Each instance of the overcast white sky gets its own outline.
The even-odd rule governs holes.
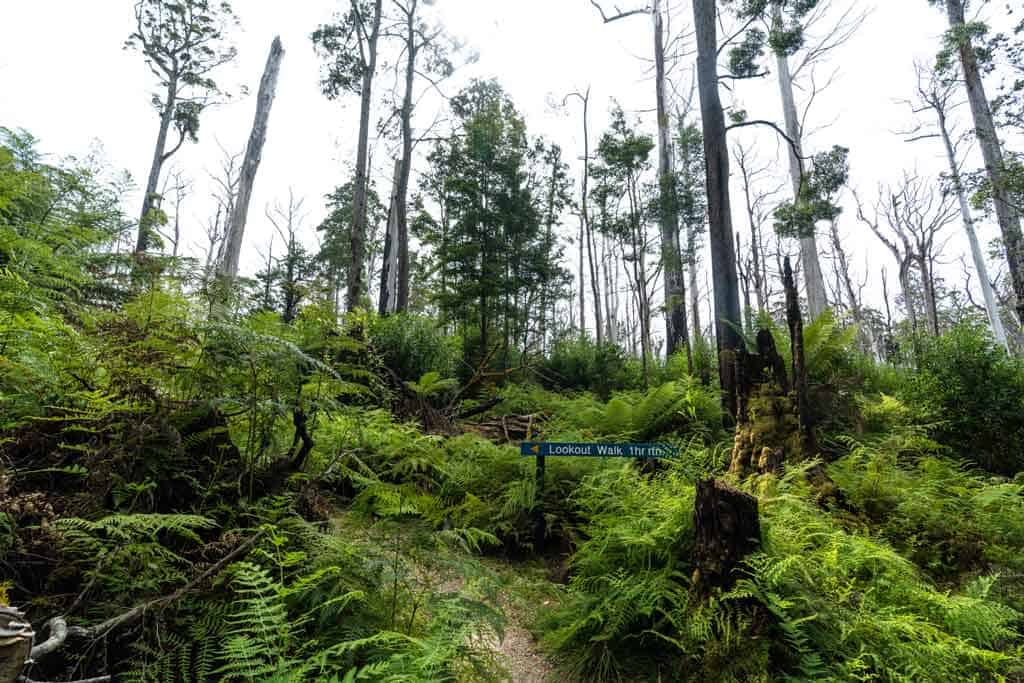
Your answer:
[[[306,199],[308,243],[314,245],[313,228],[324,214],[322,196],[348,177],[357,129],[357,97],[330,103],[319,92],[319,66],[308,35],[345,3],[341,0],[233,0],[242,26],[235,39],[240,58],[217,79],[224,85],[247,84],[253,94],[204,115],[199,144],[187,146],[172,161],[195,181],[195,196],[183,210],[187,242],[199,245],[209,204],[207,171],[215,170],[221,154],[217,142],[233,152],[243,150],[252,120],[254,96],[272,37],[280,34],[286,53],[250,214],[241,269],[252,272],[272,231],[262,207],[287,193],[289,186]],[[147,174],[158,122],[148,100],[154,83],[140,55],[121,49],[133,26],[132,0],[38,0],[7,4],[0,28],[0,125],[25,128],[41,139],[43,150],[56,156],[85,153],[98,139],[111,166],[126,169],[141,183]],[[653,82],[645,79],[646,58],[651,51],[650,22],[644,15],[604,26],[588,0],[436,0],[446,28],[479,54],[479,62],[462,70],[445,89],[453,94],[468,77],[497,77],[526,117],[530,131],[557,140],[574,160],[583,152],[576,109],[571,117],[550,107],[551,98],[592,85],[592,141],[595,145],[613,96],[628,110],[646,111],[654,106]],[[840,143],[851,148],[852,184],[870,196],[879,182],[895,179],[905,168],[932,175],[944,168],[940,148],[928,142],[906,144],[894,132],[910,122],[907,106],[898,102],[914,86],[913,59],[932,59],[943,28],[943,15],[922,0],[850,0],[872,11],[857,36],[832,57],[840,78],[815,104],[809,127],[822,127],[804,145],[808,154]],[[846,211],[841,224],[859,269],[868,261],[877,283],[877,269],[892,258]],[[773,78],[759,83],[743,83],[736,95],[752,118],[782,118]],[[374,171],[382,197],[390,192],[390,151],[381,143],[374,151]],[[765,161],[773,160],[779,146],[770,131],[742,130],[743,139],[756,141]],[[690,25],[690,1],[673,0],[674,31]],[[428,125],[440,104],[427,99],[418,113],[421,125]],[[958,234],[950,243],[946,260],[954,262],[967,245]],[[733,200],[736,230],[746,230],[737,195]],[[689,57],[678,68],[675,78],[688,83]],[[997,234],[990,222],[981,225],[984,242]],[[959,264],[947,268],[950,279],[959,283]],[[138,193],[130,199],[131,214],[140,200]],[[653,134],[653,116],[644,115]]]

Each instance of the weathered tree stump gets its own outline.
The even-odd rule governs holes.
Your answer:
[[[695,536],[695,561],[694,584],[704,593],[711,588],[730,589],[735,582],[735,571],[744,558],[760,546],[760,535],[757,498],[712,478],[697,482],[694,516]]]
[[[734,445],[729,472],[738,477],[744,477],[754,472],[763,473],[778,471],[786,460],[801,458],[802,454],[798,416],[790,392],[790,385],[784,362],[775,345],[774,339],[768,330],[760,330],[757,335],[757,353],[750,353],[741,347],[734,356],[734,369],[737,413]]]
[[[761,329],[757,336],[757,352],[752,354],[741,348],[734,357],[734,383],[737,410],[735,438],[730,468],[732,474],[740,478],[753,473],[778,472],[786,462],[797,462],[814,457],[818,450],[808,404],[808,384],[803,345],[803,324],[793,274],[787,257],[784,263],[784,281],[787,303],[787,316],[792,352],[792,381],[787,374],[785,362],[777,350],[771,332]]]

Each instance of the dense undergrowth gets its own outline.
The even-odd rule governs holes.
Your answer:
[[[1024,486],[1019,479],[1024,371],[974,328],[964,327],[923,349],[919,370],[879,365],[855,351],[855,331],[827,315],[807,326],[805,340],[825,467],[844,497],[827,508],[818,503],[801,467],[736,483],[759,500],[763,540],[728,591],[698,592],[692,555],[694,482],[727,471],[731,436],[723,427],[717,391],[677,356],[653,370],[646,390],[634,362],[584,340],[566,340],[526,371],[463,399],[467,407],[500,396],[489,411],[430,434],[406,409],[402,391],[435,408],[450,403],[459,385],[461,345],[425,317],[378,318],[356,314],[338,321],[329,306],[312,302],[288,325],[276,314],[216,295],[209,281],[182,263],[116,261],[106,249],[123,227],[108,184],[84,169],[55,168],[0,147],[0,601],[23,608],[41,636],[53,615],[90,627],[146,604],[139,617],[88,638],[74,637],[31,670],[33,678],[67,679],[109,673],[124,681],[496,681],[507,675],[489,642],[504,631],[501,591],[517,593],[545,650],[571,680],[1020,680],[1022,673]],[[658,440],[679,446],[680,457],[653,468],[622,460],[551,459],[540,491],[531,459],[519,457],[516,444],[493,443],[477,427],[502,416],[529,415],[533,435],[554,440]],[[549,578],[510,580],[519,561],[543,559]],[[478,560],[482,555],[513,562],[503,577]]]

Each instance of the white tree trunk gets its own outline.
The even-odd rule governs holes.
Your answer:
[[[798,155],[802,154],[802,139],[799,120],[794,97],[792,81],[787,56],[777,54],[776,59],[778,81],[783,109],[785,129],[793,144],[788,146],[790,173],[794,196],[794,200],[798,200],[801,186],[801,165]],[[809,315],[812,320],[821,315],[827,307],[825,284],[819,258],[816,237],[812,234],[800,238],[800,249],[802,269],[808,304]],[[781,23],[781,10],[777,5],[775,9],[775,21]]]
[[[966,194],[963,186],[954,148],[951,141],[944,111],[938,110],[939,127],[950,169],[950,176],[958,201],[964,229],[968,239],[973,262],[979,278],[987,315],[995,341],[1009,351],[1008,343],[982,250],[976,232],[972,215]]]
[[[1016,296],[1018,317],[1024,323],[1024,239],[1021,228],[1020,217],[1012,202],[1003,177],[1003,158],[989,103],[986,96],[975,52],[969,36],[964,36],[959,46],[960,60],[977,138],[983,156],[986,173],[992,187],[993,201],[1004,244],[1013,287]],[[951,30],[961,30],[965,24],[964,11],[964,0],[946,0],[947,15]]]
[[[250,200],[266,137],[270,112],[276,93],[277,83],[284,51],[279,37],[274,37],[260,84],[254,121],[248,142],[240,175],[237,197],[228,222],[224,253],[219,271],[224,277],[233,278],[237,275],[241,248]]]

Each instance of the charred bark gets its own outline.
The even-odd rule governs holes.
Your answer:
[[[737,571],[743,559],[759,547],[761,535],[758,513],[758,503],[757,498],[710,477],[697,483],[694,516],[695,539],[694,560],[695,568],[693,582],[702,592],[715,588],[727,590],[734,585]]]

